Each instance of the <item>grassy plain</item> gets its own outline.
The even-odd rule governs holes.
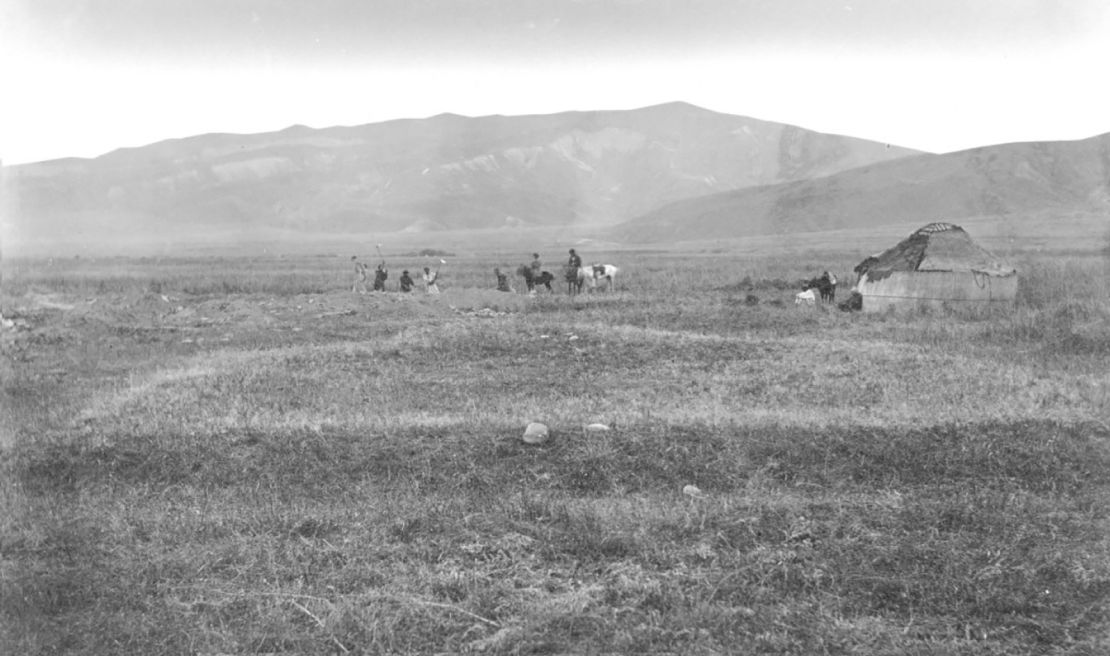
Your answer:
[[[0,641],[13,653],[259,653],[1110,654],[1110,300],[1105,259],[1094,252],[1017,257],[1024,278],[1013,310],[868,316],[792,306],[793,280],[827,269],[849,272],[857,254],[738,255],[711,248],[685,253],[620,251],[603,255],[625,271],[614,293],[528,297],[490,292],[492,266],[516,266],[509,254],[489,253],[450,258],[441,295],[351,294],[346,258],[297,256],[7,261],[2,308],[18,329],[3,333],[3,481],[0,496]],[[552,442],[530,447],[518,439],[529,420],[550,425]],[[417,269],[425,260],[391,258],[391,290],[402,267]],[[585,432],[593,421],[613,426],[606,432]]]

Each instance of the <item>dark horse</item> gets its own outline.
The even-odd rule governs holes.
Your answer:
[[[564,268],[564,276],[567,283],[568,294],[573,295],[580,293],[586,278],[586,269],[582,267],[576,267],[568,265]]]
[[[528,291],[534,291],[537,285],[543,285],[550,292],[554,292],[551,283],[555,278],[549,271],[543,271],[537,276],[530,266],[524,265],[517,268],[517,273],[525,279]]]
[[[555,278],[549,271],[542,271],[540,275],[533,278],[534,285],[543,285],[550,292],[554,292],[551,283]]]
[[[824,302],[831,302],[835,301],[835,294],[837,282],[836,277],[826,271],[819,277],[802,282],[802,289],[816,289],[819,293],[820,299]]]

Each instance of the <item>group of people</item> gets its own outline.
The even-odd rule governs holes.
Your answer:
[[[524,278],[529,293],[534,293],[537,284],[537,280],[543,278],[545,272],[542,271],[542,262],[538,253],[532,253],[533,258],[530,264],[519,266],[516,273]],[[496,290],[504,292],[516,292],[507,272],[502,271],[499,267],[494,267],[494,274],[496,281]]]
[[[539,286],[543,286],[552,291],[551,283],[555,278],[551,273],[543,270],[543,265],[539,253],[533,253],[531,262],[518,268],[517,273],[524,278],[528,292],[533,295]],[[352,289],[352,293],[367,293],[367,283],[370,278],[370,270],[368,265],[358,260],[357,256],[352,256],[355,277]],[[373,269],[372,291],[385,291],[385,284],[389,276],[384,260]],[[437,284],[438,270],[433,271],[428,267],[424,267],[422,277],[426,292],[430,294],[439,294],[440,290]],[[497,291],[511,292],[515,290],[508,273],[497,267],[494,271]],[[406,293],[413,292],[415,282],[408,270],[403,270],[399,280],[399,291]],[[576,270],[581,267],[581,258],[574,249],[570,249],[566,268]]]
[[[352,256],[355,276],[352,292],[365,293],[367,280],[369,279],[369,266],[359,261],[356,256]],[[422,278],[425,285],[425,292],[431,294],[439,294],[440,290],[437,284],[439,270],[431,271],[430,267],[424,267]],[[385,291],[385,283],[388,278],[388,273],[384,260],[375,267],[372,287],[373,291]],[[415,283],[408,270],[403,270],[399,280],[399,291],[409,293],[413,291]]]
[[[518,274],[524,278],[528,293],[534,294],[538,285],[546,286],[549,291],[551,291],[550,282],[553,278],[550,273],[543,271],[543,267],[542,262],[538,253],[533,253],[531,262],[518,268]],[[498,279],[498,289],[502,291],[512,291],[508,289],[503,288],[500,276]]]
[[[524,278],[528,293],[534,295],[540,286],[545,287],[549,292],[553,291],[550,283],[556,278],[549,272],[543,270],[543,265],[539,253],[533,253],[531,263],[518,267],[517,273]],[[507,273],[503,272],[500,268],[495,268],[494,273],[496,280],[496,287],[498,291],[511,292],[515,291]],[[567,267],[576,271],[581,267],[581,259],[574,249],[570,249]]]

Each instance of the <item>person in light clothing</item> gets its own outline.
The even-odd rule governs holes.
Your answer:
[[[352,288],[353,293],[359,292],[364,293],[367,291],[367,265],[357,260],[357,256],[352,256],[351,259],[354,265],[354,280]]]
[[[438,272],[431,272],[430,267],[424,267],[423,279],[426,287],[426,292],[429,294],[439,294],[440,292],[437,284]]]

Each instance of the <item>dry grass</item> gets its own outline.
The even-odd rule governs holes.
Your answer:
[[[21,328],[3,335],[4,473],[0,502],[0,640],[19,653],[633,653],[1096,654],[1110,649],[1110,520],[1103,502],[1110,489],[1110,297],[1096,281],[1102,262],[1030,262],[1013,312],[868,317],[788,306],[794,280],[813,274],[784,263],[714,254],[650,254],[635,262],[601,254],[626,269],[617,293],[529,298],[488,291],[487,258],[454,261],[442,296],[351,295],[341,259],[67,263],[65,271],[25,262],[6,274],[5,311]],[[539,419],[552,425],[553,443],[531,448],[518,440],[525,422]],[[585,433],[590,421],[614,424],[609,432]],[[847,256],[812,266],[846,270]],[[698,499],[681,493],[691,483],[705,492]]]

